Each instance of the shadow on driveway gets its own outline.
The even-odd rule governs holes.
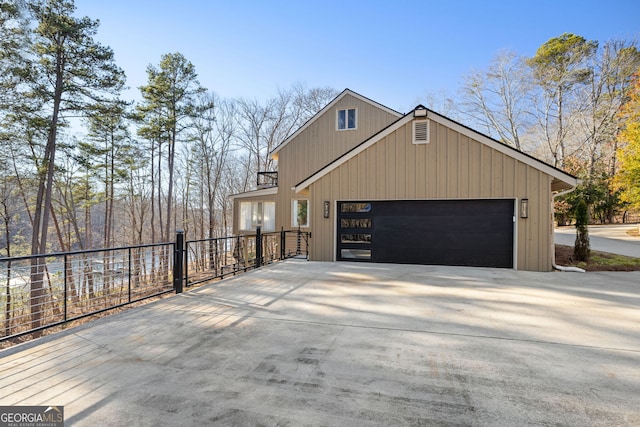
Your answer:
[[[3,405],[64,405],[68,425],[515,425],[538,424],[599,425],[640,425],[637,397],[640,393],[640,273],[536,273],[494,269],[351,263],[325,263],[290,260],[143,306],[25,345],[0,352],[0,400]]]

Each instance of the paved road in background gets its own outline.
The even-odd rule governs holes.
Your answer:
[[[640,238],[631,236],[626,232],[638,227],[638,225],[630,224],[624,225],[597,225],[589,226],[589,230],[591,249],[599,251],[618,254],[640,258]],[[555,231],[555,243],[565,245],[574,245],[575,241],[576,231],[574,226],[558,227]]]

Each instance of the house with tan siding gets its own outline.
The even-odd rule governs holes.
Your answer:
[[[263,232],[296,229],[311,232],[309,259],[320,261],[350,261],[498,267],[537,271],[550,271],[553,264],[553,197],[578,185],[575,177],[419,105],[407,114],[402,114],[347,89],[271,152],[278,165],[277,179],[256,190],[234,196],[234,234],[251,234],[259,226]]]

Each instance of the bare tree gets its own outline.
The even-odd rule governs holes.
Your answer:
[[[462,121],[461,116],[462,110],[452,95],[448,94],[444,89],[434,91],[427,91],[420,97],[416,99],[415,104],[411,108],[415,107],[416,105],[421,104],[438,113],[455,120]]]
[[[5,173],[9,165],[7,159],[0,157],[0,219],[2,222],[2,231],[4,235],[4,239],[0,244],[4,246],[3,251],[5,256],[9,258],[13,256],[12,248],[14,228],[14,221],[18,213],[15,207],[15,195],[14,187],[12,183],[14,179],[11,174]],[[6,264],[4,290],[4,336],[10,335],[11,322],[12,316],[12,297],[11,290],[12,264],[10,260]]]
[[[239,128],[238,139],[242,148],[246,149],[249,166],[245,171],[244,191],[253,187],[249,180],[254,177],[256,172],[273,170],[275,166],[274,160],[270,157],[270,153],[294,131],[326,105],[336,94],[335,90],[328,88],[317,88],[306,91],[302,85],[298,84],[290,90],[280,90],[276,96],[269,99],[263,104],[256,100],[239,99],[237,103],[239,116]]]
[[[513,52],[507,51],[501,51],[495,56],[486,70],[478,70],[466,75],[462,89],[461,106],[463,113],[482,129],[486,129],[488,133],[507,145],[511,145],[519,150],[523,150],[522,133],[530,126],[531,118],[527,116],[528,96],[531,86],[531,73],[524,60]]]
[[[584,135],[580,153],[588,175],[595,175],[599,164],[603,162],[612,177],[615,173],[616,135],[619,129],[619,122],[616,116],[624,103],[632,76],[640,66],[640,54],[634,44],[627,41],[613,40],[605,43],[596,55],[592,57],[589,66],[591,71],[586,85],[582,86],[579,95],[581,103],[575,114],[579,117],[580,133]]]
[[[239,141],[248,154],[249,169],[254,173],[247,174],[244,185],[244,191],[250,189],[252,185],[249,180],[250,176],[254,176],[257,171],[270,171],[271,162],[268,156],[268,149],[263,138],[271,113],[271,100],[265,105],[261,105],[258,100],[238,99],[237,103],[239,115]]]
[[[340,93],[332,87],[319,87],[308,89],[302,83],[297,83],[292,86],[293,101],[294,103],[293,108],[297,110],[297,114],[298,118],[295,127],[297,127],[301,125],[317,113]]]

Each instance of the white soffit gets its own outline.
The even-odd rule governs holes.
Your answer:
[[[262,189],[231,195],[228,197],[232,200],[236,198],[245,198],[263,196],[270,195],[274,195],[278,193],[278,187],[269,187],[271,188]]]

